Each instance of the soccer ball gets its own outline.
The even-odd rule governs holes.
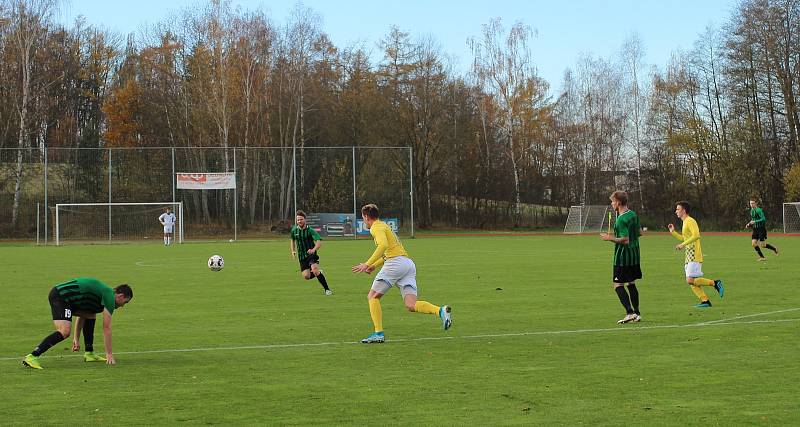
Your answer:
[[[210,270],[215,271],[219,271],[223,269],[224,265],[224,261],[222,257],[218,255],[212,255],[208,260],[208,266]]]

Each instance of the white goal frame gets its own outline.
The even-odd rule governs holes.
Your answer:
[[[114,202],[110,203],[61,203],[55,205],[55,242],[56,246],[60,246],[60,212],[61,208],[88,206],[106,206],[109,208],[108,215],[108,241],[112,242],[112,206],[156,206],[171,207],[176,214],[178,225],[177,230],[175,230],[176,240],[179,243],[183,243],[184,230],[183,223],[183,202],[147,202],[135,203]]]
[[[783,230],[784,234],[800,234],[800,202],[787,202],[783,204]]]
[[[613,222],[616,218],[616,214],[610,205],[577,205],[570,207],[568,216],[563,233],[565,234],[598,233],[602,232],[606,223],[609,211]]]

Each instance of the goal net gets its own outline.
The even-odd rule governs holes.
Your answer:
[[[583,205],[581,206],[571,206],[565,226],[564,230],[564,234],[594,233],[599,233],[608,230],[610,224],[613,228],[613,222],[617,216],[609,205]],[[609,214],[612,216],[609,221]]]
[[[783,203],[783,225],[785,234],[800,234],[800,202]]]
[[[158,203],[92,203],[56,204],[54,209],[53,216],[55,223],[53,228],[56,245],[74,242],[104,242],[111,243],[153,241],[162,242],[164,229],[158,218],[164,211],[166,207],[170,207],[175,215],[176,220],[173,230],[173,240],[178,243],[183,243],[183,206],[181,202],[162,202]]]

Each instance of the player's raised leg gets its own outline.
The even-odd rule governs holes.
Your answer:
[[[332,295],[332,292],[322,271],[319,267],[319,263],[312,263],[311,266],[310,272],[312,276],[310,277],[316,277],[320,284],[323,288],[326,295]]]
[[[417,299],[416,288],[408,285],[400,288],[402,293],[403,293],[404,303],[408,311],[412,312],[438,315],[441,321],[444,330],[448,330],[452,324],[452,309],[449,305],[437,306],[429,302]]]

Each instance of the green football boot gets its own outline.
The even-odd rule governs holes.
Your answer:
[[[85,352],[84,355],[84,361],[87,362],[104,362],[108,359],[104,357],[94,353],[95,352]]]
[[[39,358],[31,354],[27,354],[22,361],[22,365],[35,369],[43,369],[39,361]]]

